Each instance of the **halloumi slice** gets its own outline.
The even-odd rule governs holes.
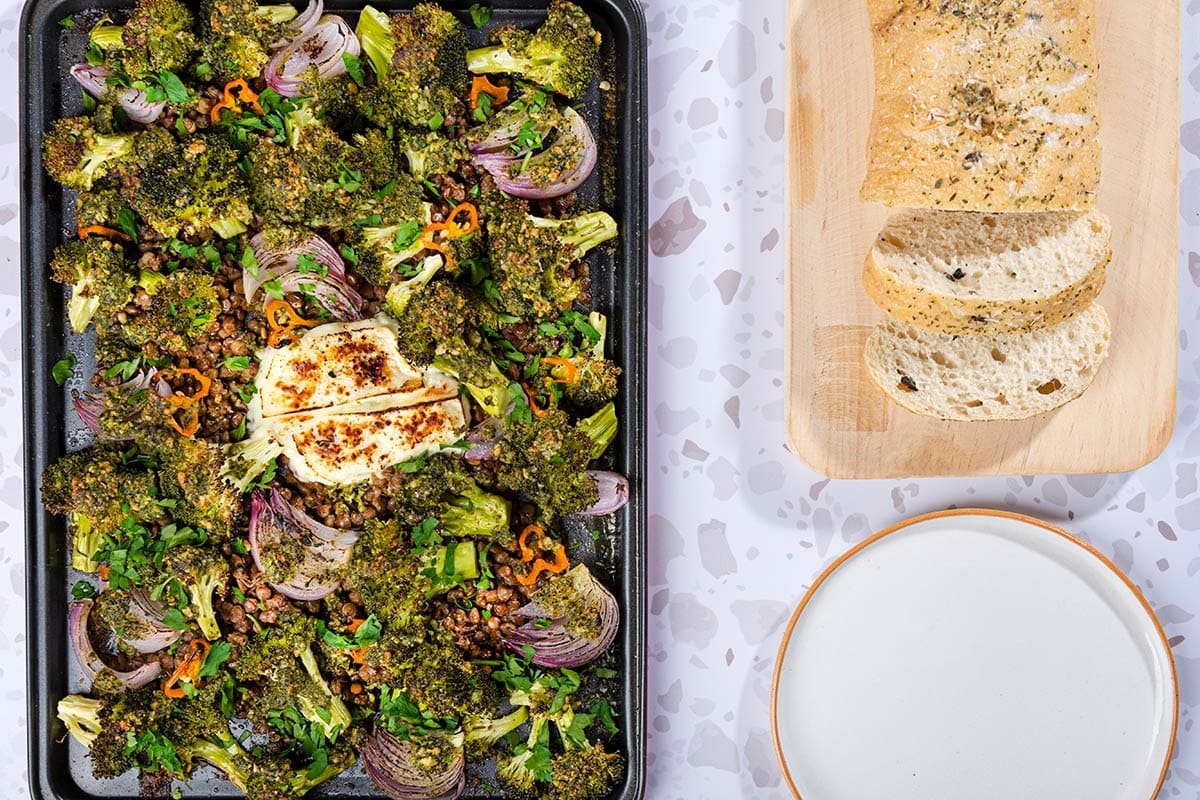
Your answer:
[[[358,407],[341,407],[315,413],[294,414],[268,424],[287,458],[289,468],[297,480],[304,482],[340,485],[362,482],[396,465],[456,442],[467,425],[462,401],[454,399],[413,406],[378,403],[363,404]]]
[[[267,350],[262,353],[256,383],[259,390],[250,407],[251,423],[293,413],[333,408],[370,398],[384,396],[406,399],[406,406],[456,397],[458,385],[437,370],[419,370],[399,353],[394,321],[382,316],[373,319],[324,325],[313,329],[301,338],[284,348]]]

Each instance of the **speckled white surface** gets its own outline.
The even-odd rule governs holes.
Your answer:
[[[1180,670],[1183,704],[1177,753],[1161,798],[1200,798],[1200,730],[1193,730],[1200,691],[1200,332],[1200,0],[1184,0],[1181,304],[1179,422],[1167,454],[1138,473],[1107,477],[1058,477],[867,483],[829,482],[805,468],[783,447],[783,329],[784,0],[644,0],[650,33],[651,222],[650,327],[650,491],[649,798],[787,798],[772,750],[768,714],[770,678],[782,625],[809,582],[827,562],[871,532],[907,516],[959,504],[1018,509],[1064,524],[1112,556],[1143,590],[1165,623]],[[0,798],[27,797],[21,477],[17,185],[17,0],[0,2],[0,154],[0,547]]]

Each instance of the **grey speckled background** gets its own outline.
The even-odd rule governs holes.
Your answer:
[[[784,1],[778,0],[644,0],[650,31],[651,186],[650,521],[649,798],[786,798],[773,753],[766,707],[780,628],[809,581],[832,559],[872,531],[911,515],[957,504],[1017,509],[1062,523],[1111,555],[1143,590],[1166,625],[1180,670],[1183,705],[1177,753],[1161,797],[1200,798],[1200,731],[1192,730],[1200,701],[1200,299],[1200,0],[1183,0],[1184,38],[1181,363],[1178,428],[1166,455],[1138,473],[1114,476],[855,483],[829,482],[805,468],[783,448],[783,331]],[[17,0],[0,0],[0,69],[10,76],[0,91],[0,473],[0,731],[0,798],[26,797],[23,598],[18,299]]]

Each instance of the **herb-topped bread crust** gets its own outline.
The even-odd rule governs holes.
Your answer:
[[[1094,0],[867,0],[874,39],[876,94],[863,199],[892,206],[984,211],[1087,210],[1093,208],[1100,175],[1099,118],[1096,95],[1098,62],[1094,41]]]

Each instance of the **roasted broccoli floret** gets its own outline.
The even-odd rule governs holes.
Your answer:
[[[143,269],[135,286],[149,296],[149,306],[123,323],[111,319],[102,328],[102,335],[110,335],[109,325],[117,325],[121,336],[132,346],[139,349],[152,341],[164,352],[182,353],[211,331],[215,324],[221,308],[212,275],[196,270],[179,270],[169,275]]]
[[[453,496],[443,504],[443,510],[440,517],[442,532],[448,537],[462,539],[466,538],[503,539],[509,536],[510,503],[503,498],[480,489],[476,486]]]
[[[214,609],[214,596],[218,588],[225,588],[229,578],[229,566],[219,551],[192,546],[182,546],[169,549],[163,557],[164,570],[185,585],[190,598],[188,616],[194,616],[203,635],[212,642],[221,638],[221,632]]]
[[[496,45],[472,50],[467,53],[468,70],[478,74],[503,73],[518,75],[572,99],[581,97],[595,78],[601,37],[593,27],[589,15],[575,4],[564,0],[553,0],[546,21],[534,32],[504,26],[491,35]]]
[[[104,729],[99,715],[104,705],[104,701],[79,695],[69,695],[58,702],[57,715],[67,728],[71,736],[86,747],[90,747]]]
[[[50,266],[52,276],[55,281],[70,285],[72,291],[68,306],[68,318],[74,331],[83,333],[102,306],[108,312],[117,312],[127,303],[134,283],[133,265],[122,246],[100,236],[90,236],[84,239],[68,241],[57,248]]]
[[[352,749],[340,743],[326,751],[328,764],[322,769],[320,764],[296,768],[285,758],[260,754],[252,756],[244,751],[236,741],[230,739],[223,743],[205,741],[194,744],[188,751],[191,758],[206,761],[224,772],[230,781],[251,800],[297,800],[308,794],[311,790],[339,774],[352,765],[355,759]]]
[[[449,117],[453,107],[468,90],[469,82],[466,66],[467,36],[463,27],[451,13],[431,3],[419,3],[410,13],[388,16],[370,7],[362,13],[356,31],[377,76],[377,84],[368,94],[365,104],[368,117],[378,125],[398,124],[419,127],[430,125],[432,120]]]
[[[128,517],[156,519],[161,515],[161,509],[155,501],[158,491],[154,474],[147,469],[126,464],[125,448],[117,445],[102,444],[65,456],[49,467],[42,478],[41,497],[46,509],[54,514],[70,514],[73,524],[72,566],[82,571],[93,572],[98,568],[93,558],[102,544],[103,536],[117,530]]]
[[[550,731],[549,718],[541,714],[533,713],[530,730],[526,740],[515,748],[510,757],[497,759],[497,778],[506,792],[520,798],[532,798],[539,796],[538,785],[551,782],[549,751],[549,737]]]
[[[389,286],[396,277],[414,272],[420,268],[409,263],[425,249],[421,234],[429,219],[429,207],[420,203],[416,210],[417,216],[387,225],[373,225],[359,226],[350,233],[349,242],[359,259],[355,271],[371,282],[383,286]]]
[[[407,306],[414,294],[427,285],[445,264],[445,259],[439,255],[426,257],[418,273],[398,282],[393,283],[387,292],[384,304],[385,311],[394,317],[399,318],[405,315]]]
[[[66,697],[59,703],[58,714],[72,736],[89,749],[94,775],[101,778],[118,776],[133,768],[167,769],[181,776],[185,774],[185,762],[176,746],[158,730],[170,717],[174,703],[155,686],[131,690],[103,699],[92,699],[75,695]],[[148,758],[151,748],[154,753],[153,761]]]
[[[160,488],[164,496],[176,500],[173,515],[178,521],[203,529],[219,542],[228,537],[243,507],[242,496],[221,477],[225,457],[219,445],[179,435],[172,429],[163,425],[160,418],[157,430],[152,432],[148,429],[137,439],[139,446],[157,457],[160,463],[158,470]]]
[[[133,149],[134,138],[132,134],[105,135],[96,130],[91,119],[86,116],[58,119],[52,128],[44,134],[42,142],[43,165],[55,180],[74,191],[86,191],[91,189],[94,182],[116,171]]]
[[[76,223],[79,230],[97,227],[107,228],[111,230],[119,229],[121,211],[126,208],[127,204],[116,187],[108,185],[94,185],[91,191],[79,193],[76,203]]]
[[[413,545],[408,528],[396,519],[385,523],[369,519],[355,547],[345,583],[359,593],[368,612],[377,616],[382,622],[386,631],[393,633],[408,629],[414,621],[421,618],[428,606],[428,600],[424,590],[425,579],[420,575],[424,565],[420,558],[410,552]]]
[[[183,234],[207,237],[215,234],[223,238],[229,238],[245,231],[252,218],[248,192],[237,164],[240,157],[223,136],[201,134],[172,151],[159,154],[141,170],[132,201],[133,208],[161,237],[170,238]]]
[[[544,518],[552,520],[561,515],[579,512],[594,504],[598,498],[597,486],[585,473],[595,445],[586,431],[570,424],[564,412],[554,409],[539,418],[523,419],[514,414],[507,421],[503,438],[497,446],[497,478],[500,484],[521,492],[536,504]]]
[[[405,158],[409,173],[419,180],[427,179],[433,176],[456,172],[462,163],[469,160],[467,149],[463,139],[450,139],[436,132],[409,132],[398,134],[398,148]]]
[[[599,339],[589,351],[579,352],[564,358],[544,358],[541,363],[548,379],[563,386],[565,396],[573,404],[587,410],[594,410],[613,400],[619,391],[618,381],[623,370],[604,355],[607,329],[607,320],[605,316],[593,311],[588,318],[589,323],[599,334]]]
[[[297,10],[289,4],[259,5],[253,0],[206,0],[201,4],[200,17],[203,34],[201,58],[218,78],[229,79],[258,77],[269,59],[271,43],[287,39],[287,23],[297,16]]]
[[[527,707],[519,707],[502,718],[494,719],[487,717],[467,717],[463,723],[463,731],[469,757],[473,760],[485,759],[490,753],[491,748],[505,736],[518,728],[528,720],[529,715]]]
[[[605,212],[592,212],[572,218],[556,220],[533,217],[526,214],[520,202],[491,193],[485,196],[482,206],[487,223],[493,274],[504,310],[523,319],[547,320],[576,300],[584,290],[582,280],[572,275],[572,265],[589,251],[618,234],[615,220]]]
[[[93,41],[106,51],[115,50],[124,72],[135,78],[141,78],[161,70],[180,71],[189,65],[198,47],[197,39],[193,33],[194,18],[187,6],[178,0],[137,0],[125,25],[115,29],[119,38],[114,42],[113,25],[103,25],[94,30]]]
[[[553,800],[600,800],[609,796],[624,774],[624,759],[620,754],[608,752],[598,743],[583,747],[570,747],[570,739],[563,739],[569,744],[566,751],[551,758],[552,781],[549,797]]]

